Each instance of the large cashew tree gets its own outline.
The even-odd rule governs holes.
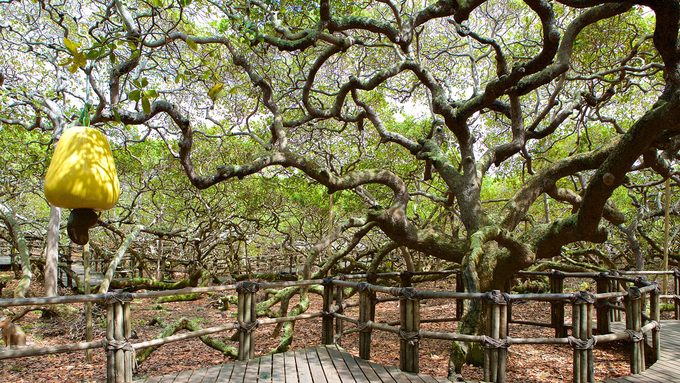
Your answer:
[[[671,176],[680,130],[680,48],[678,44],[680,4],[677,0],[612,2],[595,0],[457,1],[384,0],[351,2],[336,0],[241,0],[237,1],[181,0],[63,2],[41,0],[36,3],[5,1],[2,6],[3,98],[2,123],[9,125],[52,130],[48,116],[52,103],[62,103],[65,115],[75,119],[89,94],[90,122],[116,139],[163,140],[194,186],[201,189],[251,176],[272,180],[304,176],[311,188],[321,184],[329,194],[350,192],[363,207],[352,210],[353,219],[337,225],[312,253],[314,257],[345,232],[356,244],[372,232],[382,233],[392,248],[429,255],[462,267],[466,292],[481,292],[501,288],[513,273],[555,256],[574,243],[603,243],[608,239],[607,221],[619,227],[627,220],[615,197],[638,171],[654,171],[658,178]],[[477,331],[479,306],[470,305],[460,331]],[[42,81],[50,78],[50,90]]]

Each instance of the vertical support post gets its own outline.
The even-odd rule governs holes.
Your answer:
[[[484,381],[499,383],[503,383],[507,380],[505,371],[507,354],[507,306],[509,302],[507,294],[502,294],[498,289],[485,294],[483,300],[487,318],[486,327],[484,358]]]
[[[567,329],[564,323],[565,316],[564,301],[551,301],[551,323],[555,330],[555,336],[558,338],[567,336]],[[553,271],[549,277],[551,288],[551,293],[556,294],[562,294],[563,292],[565,274],[559,271]]]
[[[131,345],[124,350],[125,360],[125,382],[132,382],[132,374],[134,367],[135,362],[133,350]],[[127,342],[130,338],[132,334],[131,323],[130,316],[131,318],[131,307],[130,302],[127,302],[122,305],[123,309],[123,326],[124,324],[123,332],[124,338]]]
[[[621,290],[620,282],[615,279],[610,279],[609,284],[609,292],[617,292]],[[621,310],[610,310],[610,322],[621,322]],[[610,270],[608,274],[612,277],[616,277],[620,275],[617,270]]]
[[[628,289],[628,294],[624,302],[626,309],[626,331],[629,335],[631,339],[631,352],[630,356],[631,360],[631,374],[639,374],[645,370],[644,351],[643,344],[644,336],[640,333],[641,325],[641,297],[642,295],[638,287],[633,286]]]
[[[611,311],[607,300],[602,299],[595,302],[596,310],[597,326],[598,334],[606,334],[611,333],[610,312]],[[596,288],[597,294],[601,294],[609,292],[610,281],[607,273],[601,272],[596,279]]]
[[[675,290],[675,294],[674,292],[675,297],[674,301],[675,305],[675,320],[680,320],[680,270],[676,269],[674,270]]]
[[[343,305],[344,303],[344,288],[341,286],[337,286],[336,291],[336,307],[337,307],[336,311],[339,315],[344,313]],[[336,318],[335,325],[335,333],[337,334],[338,338],[336,342],[339,346],[341,343],[341,336],[344,330],[344,322],[341,318]],[[336,277],[341,281],[344,277],[343,275],[339,275]]]
[[[594,369],[593,352],[594,338],[592,337],[593,307],[595,301],[594,296],[585,291],[579,291],[572,296],[572,336],[569,337],[570,343],[574,349],[573,354],[573,383],[594,383]]]
[[[369,322],[373,321],[374,308],[372,306],[376,300],[371,297],[375,295],[371,290],[370,284],[366,282],[362,282],[358,284],[357,289],[359,293],[359,320],[358,327],[360,332],[359,335],[359,357],[365,360],[370,360],[370,354],[372,331]]]
[[[236,290],[238,294],[238,305],[237,318],[239,337],[238,359],[242,361],[254,358],[254,349],[255,337],[253,332],[258,326],[256,307],[256,300],[255,296],[259,288],[259,284],[254,282],[246,281],[238,284]]]
[[[655,288],[650,295],[650,317],[653,322],[660,323],[660,295],[661,291],[656,283]],[[651,363],[655,363],[659,359],[660,355],[660,325],[658,325],[652,329],[652,358]]]
[[[91,254],[89,248],[89,243],[87,243],[83,246],[82,255],[84,270],[84,294],[88,296],[91,292],[90,275],[90,264]],[[86,302],[85,305],[86,329],[86,342],[90,342],[93,340],[92,307],[92,302]],[[89,348],[86,352],[86,362],[90,363],[93,359],[93,350]]]
[[[113,302],[107,302],[106,321],[107,324],[106,329],[106,340],[109,345],[114,341],[114,306]],[[111,347],[107,347],[106,351],[107,357],[107,383],[116,383],[116,372],[115,353]]]
[[[462,271],[460,268],[456,274],[456,292],[464,292],[464,285],[463,280]],[[464,304],[464,300],[462,299],[456,299],[456,319],[459,320],[462,318],[463,314]]]
[[[130,314],[130,303],[132,299],[130,293],[125,293],[118,291],[106,293],[105,302],[107,306],[106,348],[107,356],[107,383],[127,383],[132,382],[132,373],[134,361],[133,356],[133,349],[128,340],[131,333]]]
[[[399,334],[400,342],[400,368],[402,371],[415,373],[419,373],[419,350],[420,328],[420,306],[419,297],[417,291],[413,288],[411,279],[412,275],[409,271],[400,274],[402,287],[400,297],[400,330]]]
[[[333,277],[323,279],[323,305],[322,309],[323,313],[322,324],[322,336],[321,343],[325,345],[333,344],[334,329],[333,316],[331,312],[331,308],[333,300]]]

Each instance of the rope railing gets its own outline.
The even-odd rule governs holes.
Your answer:
[[[574,349],[574,383],[593,382],[593,348],[604,343],[628,339],[631,343],[631,373],[643,372],[646,364],[642,339],[649,336],[652,341],[652,362],[659,358],[660,320],[660,298],[676,301],[676,320],[678,316],[680,272],[629,272],[624,275],[645,275],[672,274],[675,278],[675,295],[661,295],[658,286],[643,279],[622,276],[623,272],[596,273],[524,272],[519,274],[531,276],[548,276],[552,291],[548,294],[509,294],[498,291],[483,293],[462,293],[460,274],[456,269],[440,272],[412,272],[352,275],[344,275],[321,279],[280,282],[244,282],[228,285],[139,293],[112,292],[105,294],[42,298],[0,299],[0,307],[78,303],[103,303],[107,309],[106,337],[98,341],[46,347],[27,347],[0,351],[0,360],[103,348],[107,354],[107,382],[131,381],[137,350],[222,332],[237,330],[239,341],[238,358],[243,361],[254,357],[255,331],[259,326],[322,318],[322,344],[339,343],[344,335],[358,332],[360,357],[370,359],[371,335],[373,330],[394,333],[400,341],[400,369],[418,373],[420,340],[425,338],[480,343],[484,348],[484,380],[494,382],[506,381],[505,365],[509,346],[525,344],[545,344],[568,345]],[[151,299],[171,295],[233,291],[238,294],[237,318],[234,323],[131,344],[130,305],[135,299]],[[261,290],[323,285],[323,311],[277,318],[257,318],[255,295]],[[464,300],[476,300],[482,302],[486,315],[485,334],[475,335],[430,331],[419,328],[421,323],[461,319],[459,307]],[[551,303],[551,324],[512,320],[512,303],[519,300],[542,301]],[[420,303],[421,299],[450,299],[456,301],[457,318],[420,319]],[[418,290],[413,287],[413,276],[456,275],[456,291],[432,291]],[[555,328],[555,338],[526,338],[509,336],[509,323],[522,323]],[[400,321],[396,323],[381,323],[374,321],[377,303],[400,300]],[[586,292],[563,293],[564,278],[593,278],[597,284],[597,295]],[[399,287],[352,281],[364,278],[371,282],[381,278],[399,278],[401,282]],[[626,327],[624,331],[611,333],[610,324],[621,312],[625,313]],[[571,336],[564,321],[564,305],[572,305]],[[345,291],[349,287],[359,296],[358,302],[345,301]],[[359,306],[359,318],[354,318],[345,314],[346,308]],[[593,334],[594,311],[596,312],[598,336]],[[345,331],[343,323],[351,323],[355,326]],[[377,298],[376,293],[385,294],[388,298]],[[649,300],[649,315],[644,311]]]

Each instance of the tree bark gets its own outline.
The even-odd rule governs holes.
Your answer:
[[[21,262],[22,276],[20,281],[14,291],[14,298],[24,298],[30,286],[32,278],[32,274],[30,264],[30,255],[23,232],[17,221],[15,212],[8,206],[1,202],[0,203],[0,213],[2,213],[2,217],[6,224],[14,245],[19,253]]]
[[[138,225],[133,228],[132,232],[128,235],[119,248],[113,258],[109,266],[97,293],[102,294],[108,292],[109,286],[110,284],[118,264],[124,255],[127,249],[135,238],[140,232],[143,228],[143,225]]]
[[[44,282],[45,294],[46,297],[51,297],[59,295],[57,290],[58,282],[59,232],[61,217],[61,209],[50,204],[50,217],[47,229],[46,249],[45,258]]]

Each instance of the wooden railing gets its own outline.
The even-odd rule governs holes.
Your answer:
[[[464,293],[458,271],[351,275],[304,281],[262,283],[246,282],[230,285],[144,293],[113,292],[105,294],[42,298],[1,299],[0,307],[81,303],[103,303],[107,309],[105,338],[97,341],[47,347],[25,347],[0,351],[0,360],[103,348],[107,351],[107,382],[132,382],[135,350],[236,329],[239,333],[238,360],[254,358],[255,341],[254,328],[261,326],[322,317],[321,344],[332,344],[350,332],[359,332],[359,352],[361,358],[370,359],[372,330],[395,333],[400,338],[400,369],[409,372],[419,372],[419,339],[427,338],[480,343],[484,345],[484,381],[505,382],[506,376],[507,348],[517,344],[561,344],[573,347],[573,374],[575,383],[594,382],[593,347],[597,344],[626,339],[631,341],[631,373],[639,373],[645,370],[644,338],[649,337],[652,342],[652,362],[659,358],[660,320],[660,299],[672,299],[676,302],[675,315],[677,320],[680,300],[680,271],[670,272],[637,272],[632,275],[671,274],[675,279],[675,294],[662,296],[657,285],[640,278],[634,279],[624,276],[632,273],[521,273],[526,276],[548,276],[554,291],[549,294],[509,294],[496,291],[485,293]],[[235,290],[238,294],[237,321],[233,323],[137,343],[130,343],[131,328],[130,313],[132,299],[150,299],[179,294],[217,292]],[[446,322],[460,319],[463,301],[480,301],[485,309],[487,326],[483,335],[474,335],[429,331],[421,328],[420,299],[456,299],[456,318],[440,318]],[[323,285],[323,310],[319,312],[276,318],[257,319],[255,296],[261,288],[268,289],[313,285]],[[551,302],[551,323],[529,323],[512,320],[512,302],[526,300]],[[416,290],[412,285],[414,276],[429,274],[456,274],[456,292]],[[510,337],[509,323],[519,323],[551,327],[556,331],[556,338],[528,338]],[[375,322],[376,304],[391,300],[400,300],[400,324]],[[568,294],[562,293],[564,278],[593,278],[597,284],[597,294],[580,291]],[[612,334],[610,324],[619,312],[625,312],[626,330]],[[376,278],[399,278],[399,287],[388,287],[375,284]],[[564,309],[567,304],[572,304],[571,336],[566,334],[568,329],[564,321]],[[344,300],[347,287],[358,293],[358,303]],[[345,308],[359,306],[358,319],[345,315]],[[597,319],[598,336],[593,334],[593,317]],[[345,331],[344,324],[348,322],[356,326]],[[388,297],[377,300],[376,292]],[[365,279],[369,282],[352,282],[357,279]],[[644,310],[649,303],[649,314]]]

